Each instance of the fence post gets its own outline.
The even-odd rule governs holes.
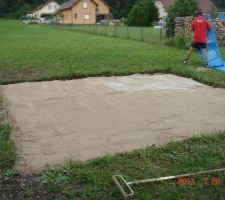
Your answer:
[[[162,28],[160,28],[160,44],[162,44]]]
[[[141,41],[143,41],[143,27],[141,27]]]
[[[129,26],[127,24],[127,39],[129,39]]]
[[[114,26],[115,26],[115,38],[117,35],[117,29],[116,22]]]
[[[107,35],[107,24],[105,24],[105,35]]]

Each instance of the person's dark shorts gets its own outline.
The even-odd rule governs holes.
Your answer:
[[[192,42],[191,46],[196,49],[206,49],[206,43],[202,43]]]

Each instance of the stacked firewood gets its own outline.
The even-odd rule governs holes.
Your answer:
[[[224,45],[225,43],[225,27],[217,27],[216,33],[217,31],[217,37],[219,44],[220,44]]]
[[[190,35],[192,32],[192,24],[193,18],[192,16],[189,16],[185,17],[176,17],[175,20],[175,35],[180,34]]]

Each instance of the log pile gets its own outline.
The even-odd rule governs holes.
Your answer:
[[[192,32],[192,24],[193,18],[192,16],[189,16],[185,17],[176,17],[175,20],[175,35],[180,34],[190,35]]]
[[[217,33],[217,37],[219,44],[220,44],[224,45],[225,43],[225,27],[219,27],[219,29],[218,27],[216,31]]]

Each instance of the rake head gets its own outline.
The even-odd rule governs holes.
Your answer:
[[[113,181],[119,189],[124,198],[125,199],[126,199],[134,195],[134,192],[130,186],[130,184],[124,179],[122,175],[115,175],[113,176],[112,177]]]

